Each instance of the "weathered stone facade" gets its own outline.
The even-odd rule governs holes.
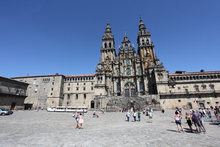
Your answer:
[[[143,107],[147,105],[159,105],[163,108],[173,108],[177,107],[190,108],[206,107],[218,104],[220,96],[219,94],[220,88],[220,72],[208,72],[186,73],[181,73],[169,74],[157,57],[154,52],[154,45],[151,39],[151,34],[147,30],[142,20],[140,18],[137,40],[138,45],[137,49],[131,44],[126,35],[124,37],[121,45],[118,50],[118,54],[116,51],[114,37],[110,25],[107,24],[102,40],[102,46],[100,50],[101,57],[96,69],[95,74],[91,75],[82,75],[66,76],[57,74],[53,75],[19,77],[14,78],[15,80],[24,81],[30,84],[27,92],[28,96],[25,100],[25,104],[32,104],[33,108],[40,107],[45,108],[49,106],[85,106],[89,108],[104,108],[113,107],[123,108],[128,106]]]
[[[0,108],[5,108],[14,110],[15,109],[23,109],[24,107],[24,101],[27,96],[26,97],[26,92],[28,84],[26,83],[21,82],[14,80],[3,77],[0,77]]]
[[[189,73],[183,72],[177,72],[173,74],[169,74],[169,80],[167,85],[166,88],[161,88],[159,89],[160,101],[161,106],[165,108],[170,108],[181,107],[187,109],[197,108],[202,107],[206,107],[215,106],[219,104],[220,96],[220,71],[206,72],[202,70],[201,72],[193,72]]]

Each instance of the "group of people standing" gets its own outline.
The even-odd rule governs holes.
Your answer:
[[[133,117],[133,122],[139,121],[140,123],[141,119],[141,113],[138,109],[138,111],[134,111],[134,110],[132,107],[130,110],[129,108],[127,112],[126,113],[126,117],[128,122],[129,122],[131,117]],[[147,111],[143,111],[143,114],[147,113],[146,114],[146,116],[149,116],[149,118],[151,121],[152,123],[153,113],[153,109],[152,108],[148,108],[148,109],[145,110]]]
[[[130,120],[131,115],[133,117],[133,121],[136,122],[137,121],[141,121],[141,112],[139,111],[135,112],[137,111],[133,111],[133,109],[129,109],[126,114],[127,121],[129,122]]]
[[[205,111],[201,110],[200,111],[198,110],[190,110],[189,114],[187,111],[185,114],[185,118],[187,123],[189,127],[190,132],[194,132],[193,129],[193,123],[194,125],[197,133],[206,132],[206,130],[204,126],[204,124],[203,117],[205,116],[209,117],[205,114],[208,114],[203,112]],[[175,122],[177,126],[178,131],[180,132],[184,132],[181,121],[182,119],[182,110],[177,108],[176,109],[175,114],[174,119],[175,117]]]

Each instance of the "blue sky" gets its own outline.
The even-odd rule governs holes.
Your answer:
[[[131,42],[137,48],[137,36],[140,15],[148,29],[152,35],[152,39],[155,45],[155,52],[170,73],[180,70],[191,72],[198,71],[201,69],[208,71],[213,71],[220,70],[220,57],[220,0],[110,0],[79,0],[81,1],[65,0],[0,0],[0,76],[10,77],[32,75],[42,75],[59,73],[66,75],[93,74],[100,58],[101,38],[104,32],[107,22],[111,24],[112,30],[115,37],[116,49],[120,45],[124,35],[126,33]]]

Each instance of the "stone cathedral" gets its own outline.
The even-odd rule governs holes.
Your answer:
[[[98,82],[96,88],[105,95],[112,96],[121,96],[130,97],[146,95],[153,94],[157,94],[156,81],[155,76],[155,72],[157,69],[162,67],[155,55],[153,42],[151,40],[151,34],[147,30],[142,20],[140,20],[139,27],[138,38],[137,36],[138,49],[136,53],[135,47],[131,45],[130,41],[126,35],[124,37],[121,45],[118,50],[118,54],[116,53],[114,37],[112,33],[110,25],[108,23],[106,28],[105,33],[102,38],[101,58],[96,69],[96,75]]]
[[[25,109],[34,109],[38,107],[45,108],[59,106],[85,106],[91,109],[121,109],[131,107],[143,108],[148,106],[152,106],[160,108],[171,108],[180,107],[186,109],[214,106],[219,104],[220,96],[220,71],[208,71],[202,70],[198,72],[192,72],[178,71],[175,73],[168,73],[168,72],[155,54],[153,41],[151,39],[151,34],[147,29],[141,18],[138,25],[137,41],[138,47],[135,49],[126,35],[124,37],[118,50],[116,50],[114,36],[110,24],[107,24],[104,34],[102,37],[102,43],[100,51],[100,60],[98,63],[94,74],[88,75],[65,75],[59,74],[18,77],[12,78],[21,82],[24,82],[29,84],[27,91],[27,97],[25,100]]]

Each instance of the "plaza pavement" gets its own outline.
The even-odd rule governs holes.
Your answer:
[[[66,147],[70,147],[74,146],[81,147],[122,147],[122,146],[131,147],[135,146],[138,147],[144,146],[148,147],[164,147],[169,146],[182,147],[195,147],[200,146],[215,147],[220,146],[220,126],[206,121],[205,125],[207,132],[199,134],[191,133],[179,133],[172,117],[175,111],[166,111],[164,115],[158,111],[154,112],[153,123],[150,123],[148,117],[142,115],[142,119],[141,122],[125,122],[125,113],[118,112],[98,113],[101,117],[97,118],[92,118],[92,112],[88,112],[85,116],[83,129],[75,129],[75,120],[72,116],[73,113],[37,111],[15,111],[13,115],[7,116],[0,116],[0,147]],[[184,118],[183,123],[184,128],[188,128]]]

